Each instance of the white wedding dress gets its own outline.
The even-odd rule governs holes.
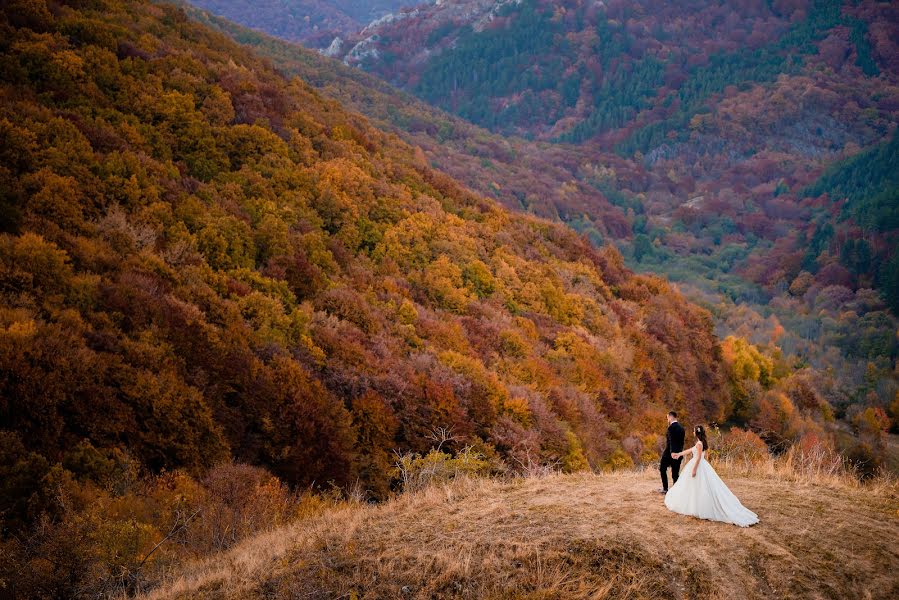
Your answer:
[[[669,510],[680,514],[747,527],[759,522],[758,516],[753,512],[745,508],[719,477],[707,460],[697,452],[698,448],[694,446],[692,459],[681,469],[679,478],[665,495],[665,504]],[[700,461],[695,478],[691,475],[696,460]]]

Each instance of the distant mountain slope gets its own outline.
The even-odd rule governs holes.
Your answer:
[[[637,148],[646,153],[667,139],[668,134],[683,135],[691,118],[704,113],[729,86],[745,86],[760,82],[773,82],[778,76],[806,73],[820,61],[836,71],[848,70],[870,78],[885,71],[896,81],[896,8],[877,2],[847,3],[836,0],[760,3],[703,1],[688,4],[658,0],[596,2],[531,0],[498,2],[465,0],[443,3],[407,13],[406,18],[371,27],[349,40],[340,56],[433,103],[492,129],[578,141],[624,129],[608,139],[629,155]]]
[[[313,46],[327,46],[336,37],[342,36],[347,37],[355,34],[372,21],[396,11],[406,5],[419,3],[415,0],[264,0],[260,1],[228,0],[195,0],[193,4],[255,29],[259,29],[289,40],[300,41]]]
[[[324,0],[329,4],[334,6],[359,21],[366,25],[377,19],[396,12],[405,7],[432,4],[436,0]]]
[[[761,344],[779,347],[790,359],[818,368],[823,389],[840,413],[873,404],[886,410],[893,401],[897,383],[894,366],[899,349],[894,333],[898,323],[885,304],[895,302],[899,268],[896,228],[887,219],[877,224],[844,206],[839,188],[813,185],[828,165],[851,158],[864,145],[878,146],[899,121],[899,87],[892,84],[886,66],[877,78],[865,77],[851,60],[839,72],[820,63],[810,73],[785,76],[770,84],[748,84],[724,92],[711,111],[690,119],[687,141],[671,140],[646,156],[623,157],[593,139],[578,144],[541,142],[497,135],[424,104],[369,75],[313,53],[198,12],[196,16],[270,57],[282,71],[298,75],[325,93],[368,115],[379,126],[421,147],[430,163],[508,206],[566,222],[598,243],[616,242],[632,267],[665,274],[716,313],[719,335],[737,334]],[[891,172],[888,154],[881,166]]]
[[[741,501],[759,514],[762,523],[748,530],[671,514],[656,493],[653,472],[580,475],[504,482],[466,481],[401,498],[379,507],[349,506],[248,541],[231,551],[180,573],[146,599],[303,597],[412,598],[532,598],[604,599],[733,598],[745,599],[842,597],[888,599],[899,595],[899,558],[891,541],[899,535],[899,524],[890,492],[819,485],[811,486],[754,474],[726,479]]]

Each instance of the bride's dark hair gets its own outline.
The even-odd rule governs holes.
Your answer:
[[[702,425],[699,425],[694,428],[694,432],[697,438],[702,442],[703,446],[703,452],[708,451],[709,447],[705,430]]]

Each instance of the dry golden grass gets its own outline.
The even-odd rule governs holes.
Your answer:
[[[762,523],[748,529],[676,515],[665,510],[655,470],[607,474],[551,475],[543,478],[502,480],[467,479],[405,495],[380,506],[349,505],[254,539],[206,562],[189,566],[146,598],[529,598],[899,598],[899,491],[892,481],[864,487],[836,474],[799,473],[787,463],[770,461],[748,475],[734,465],[719,464],[719,471],[744,504],[759,514]]]

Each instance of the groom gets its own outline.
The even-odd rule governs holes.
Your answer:
[[[674,411],[670,411],[667,416],[669,425],[666,435],[666,446],[662,454],[660,465],[660,469],[662,484],[662,488],[657,491],[664,494],[668,491],[668,485],[667,468],[671,468],[673,482],[677,482],[682,458],[676,459],[672,458],[672,453],[677,453],[683,451],[683,447],[685,436],[684,428],[677,422],[677,413]]]

